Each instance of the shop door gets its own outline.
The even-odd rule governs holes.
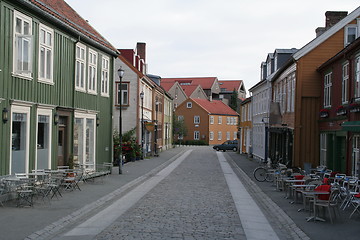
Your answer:
[[[346,137],[341,136],[336,138],[337,147],[336,150],[336,155],[335,164],[336,168],[335,170],[340,172],[342,173],[346,173]]]
[[[58,166],[64,166],[65,164],[65,131],[65,127],[59,127],[58,134]]]

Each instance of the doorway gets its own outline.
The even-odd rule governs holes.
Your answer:
[[[58,135],[57,147],[58,147],[57,166],[63,166],[68,164],[68,160],[67,162],[68,156],[68,149],[67,138],[68,140],[67,133],[67,117],[65,116],[60,116],[59,120]]]

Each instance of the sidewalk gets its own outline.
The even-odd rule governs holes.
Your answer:
[[[7,240],[30,239],[42,239],[68,224],[75,222],[91,212],[102,207],[113,200],[117,196],[125,192],[144,181],[150,175],[169,164],[172,160],[184,150],[183,148],[174,148],[163,152],[157,157],[128,163],[123,166],[123,174],[118,175],[118,167],[114,167],[111,174],[102,179],[96,179],[95,182],[83,183],[80,184],[81,191],[76,190],[67,192],[62,190],[63,197],[55,198],[48,202],[44,202],[40,199],[37,199],[33,207],[17,208],[14,202],[6,202],[4,207],[0,207],[0,231]]]
[[[251,184],[254,184],[261,189],[261,193],[265,193],[271,200],[265,204],[269,206],[262,206],[271,214],[273,214],[274,221],[277,221],[276,217],[273,212],[277,212],[276,214],[286,214],[285,219],[287,216],[291,219],[287,222],[280,223],[286,225],[295,224],[294,229],[300,229],[311,239],[345,239],[354,240],[359,238],[360,214],[355,214],[350,220],[349,218],[352,208],[350,208],[344,211],[340,210],[341,216],[336,218],[332,225],[328,219],[326,222],[307,222],[306,219],[310,214],[307,212],[298,212],[297,210],[302,207],[302,203],[296,204],[291,204],[292,199],[286,199],[284,192],[276,190],[275,186],[271,183],[267,182],[258,182],[254,179],[253,174],[254,169],[259,165],[255,160],[247,158],[247,156],[231,152],[227,152],[237,166],[239,166],[243,172],[247,175],[246,177],[250,182],[247,187],[251,188]],[[253,193],[259,197],[262,195],[253,191]],[[275,210],[277,207],[281,208],[280,213]]]

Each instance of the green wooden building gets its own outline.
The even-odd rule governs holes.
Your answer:
[[[62,0],[0,0],[0,110],[2,114],[0,125],[0,175],[14,174],[20,172],[29,172],[33,169],[56,169],[58,165],[82,164],[89,168],[95,168],[97,163],[112,162],[112,115],[113,93],[113,66],[114,58],[118,56],[117,50],[97,32],[68,5]]]

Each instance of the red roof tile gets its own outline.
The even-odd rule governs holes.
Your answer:
[[[67,25],[80,32],[88,37],[104,46],[110,50],[116,52],[117,50],[102,36],[85,20],[73,9],[63,0],[30,0],[30,2],[38,7],[42,10],[50,14]]]
[[[171,82],[166,82],[160,81],[161,84],[159,85],[164,88],[165,91],[169,91],[171,88],[175,83]]]
[[[232,92],[235,88],[235,91],[237,91],[241,85],[242,81],[243,80],[219,80],[219,81],[220,88],[223,92],[225,88],[225,91],[231,91]]]
[[[187,96],[190,97],[193,92],[198,88],[198,85],[181,85],[181,87],[184,91]]]
[[[211,89],[217,77],[192,77],[188,78],[162,78],[162,81],[168,81],[179,82],[180,85],[186,83],[190,85],[199,85],[204,89]]]
[[[194,99],[190,98],[205,110],[211,114],[222,115],[227,115],[238,116],[238,113],[228,106],[221,101],[220,100],[216,100],[210,101],[206,99]]]

